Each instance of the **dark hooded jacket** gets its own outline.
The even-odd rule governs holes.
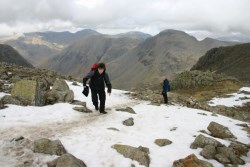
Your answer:
[[[165,93],[170,91],[170,85],[168,80],[166,78],[163,82],[163,92],[165,92]]]
[[[89,72],[83,79],[83,86],[86,86],[87,81],[90,79],[89,85],[91,89],[99,90],[103,90],[105,89],[105,85],[106,83],[106,85],[108,88],[108,92],[111,93],[112,86],[110,82],[108,74],[107,75],[106,70],[101,74],[100,75],[97,68],[96,70]],[[104,85],[104,81],[105,83]]]

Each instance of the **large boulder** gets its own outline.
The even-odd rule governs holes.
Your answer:
[[[52,90],[46,92],[45,97],[46,104],[52,104],[60,102],[65,102],[72,103],[74,99],[74,92],[71,90],[69,88],[65,80],[61,79],[57,79],[54,84]]]
[[[217,149],[217,153],[222,154],[228,158],[230,160],[231,164],[236,165],[244,165],[245,163],[245,161],[240,158],[240,157],[236,155],[233,149],[228,147],[218,147]]]
[[[52,90],[52,91],[55,95],[57,99],[57,102],[67,102],[71,103],[73,101],[74,97],[74,92],[72,90],[60,91],[56,91]]]
[[[44,87],[43,82],[30,80],[23,80],[16,82],[13,88],[12,89],[11,95],[21,100],[24,106],[25,105],[41,106],[45,105],[45,101],[44,96],[46,88]]]
[[[55,140],[53,141],[48,139],[42,138],[44,139],[39,139],[34,141],[34,148],[33,148],[35,153],[41,153],[53,155],[58,155],[60,156],[67,153],[64,147],[60,141],[61,140]]]
[[[42,91],[46,91],[50,89],[50,85],[46,79],[42,78],[39,78],[35,80],[38,82],[39,89],[44,90]]]
[[[56,91],[49,91],[45,93],[45,103],[46,105],[53,104],[57,103],[59,100],[58,101],[59,98],[57,94],[56,95]]]
[[[215,122],[211,122],[207,128],[212,134],[212,136],[217,137],[222,139],[227,138],[235,138],[235,137],[230,130],[226,127],[220,124]]]
[[[243,156],[241,155],[247,156],[247,154],[249,150],[249,147],[248,149],[247,145],[240,143],[231,143],[229,146],[229,148],[231,148],[236,152],[234,153],[238,156]]]
[[[46,104],[52,104],[60,102],[65,102],[72,103],[74,99],[74,92],[72,90],[60,91],[53,90],[46,92],[45,97]]]
[[[200,160],[195,156],[197,155],[192,154],[183,159],[180,159],[176,161],[175,160],[172,166],[173,167],[212,167],[214,166],[210,163],[202,160]]]
[[[113,148],[119,153],[123,155],[124,157],[129,158],[132,160],[134,160],[138,162],[139,162],[140,165],[145,165],[143,166],[149,167],[150,163],[150,158],[148,154],[148,151],[144,151],[147,150],[143,147],[137,148],[131,146],[125,145],[115,144],[117,145],[112,146],[112,148]],[[144,148],[145,149],[140,149],[140,148]]]
[[[195,149],[199,147],[199,148],[203,148],[208,145],[211,145],[216,147],[219,146],[223,146],[221,143],[216,140],[205,136],[201,134],[200,135],[196,137],[194,142],[192,143],[190,147],[193,149]]]
[[[68,92],[67,90],[64,98],[64,102],[72,103],[74,99],[74,92],[72,90],[68,90]]]
[[[65,80],[61,79],[57,79],[54,83],[52,90],[61,91],[65,91],[69,90],[69,86],[67,84]]]
[[[228,157],[223,154],[216,154],[214,158],[216,158],[214,159],[223,164],[229,164],[232,162],[227,158]]]
[[[72,155],[67,153],[67,154],[62,155],[62,156],[55,160],[51,162],[49,162],[47,163],[48,167],[87,167],[85,163],[81,160],[77,158]]]
[[[56,80],[56,76],[46,76],[44,77],[45,79],[49,84],[49,85],[53,85],[54,84]]]
[[[4,104],[10,104],[17,105],[21,105],[20,99],[19,101],[17,98],[16,98],[9,95],[5,95],[1,100]]]
[[[60,158],[56,158],[55,160],[48,162],[47,163],[47,167],[56,167],[58,162],[58,159]]]
[[[208,145],[204,147],[200,154],[205,158],[208,159],[213,159],[216,154],[216,147],[212,145]]]

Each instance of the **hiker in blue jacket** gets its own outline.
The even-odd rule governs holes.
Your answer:
[[[163,82],[163,89],[162,94],[164,98],[164,103],[167,104],[168,103],[168,99],[167,92],[171,91],[170,90],[170,86],[169,82],[167,78],[165,78]]]

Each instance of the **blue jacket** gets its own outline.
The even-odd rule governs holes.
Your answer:
[[[170,91],[170,85],[168,80],[166,78],[163,82],[163,92],[165,92],[165,93]]]

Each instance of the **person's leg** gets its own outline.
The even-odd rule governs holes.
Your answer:
[[[168,101],[167,93],[162,92],[164,93],[162,93],[164,99],[164,103],[166,103],[167,105]]]
[[[91,88],[91,92],[93,105],[94,105],[96,110],[98,110],[99,109],[98,104],[98,98],[97,93],[98,93],[95,89]]]
[[[168,102],[168,96],[166,91],[165,103],[167,104]]]
[[[107,113],[105,111],[105,107],[106,95],[105,90],[102,90],[98,91],[100,103],[100,112],[103,113]]]

